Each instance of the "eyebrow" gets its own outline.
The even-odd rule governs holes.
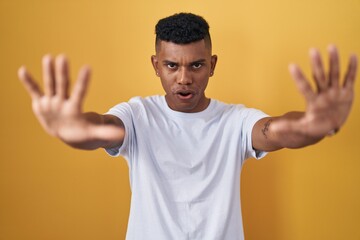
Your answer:
[[[190,62],[190,66],[191,65],[198,63],[202,63],[206,62],[206,59],[200,59],[192,62]],[[179,65],[177,64],[179,63],[175,62],[168,60],[163,60],[163,64],[174,64]]]
[[[206,62],[206,59],[201,59],[191,62],[191,64],[202,63]]]
[[[168,64],[173,63],[171,64],[176,64],[178,63],[168,60],[163,60],[163,62],[162,60],[163,64]]]

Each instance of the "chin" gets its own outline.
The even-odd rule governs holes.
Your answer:
[[[200,111],[198,105],[192,104],[179,104],[177,105],[175,110],[180,112],[191,113],[203,111],[200,109]]]

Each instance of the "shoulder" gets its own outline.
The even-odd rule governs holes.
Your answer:
[[[110,109],[107,113],[108,114],[114,115],[122,119],[125,117],[138,119],[146,116],[153,115],[157,115],[161,112],[163,112],[163,106],[165,101],[163,96],[155,95],[156,96],[141,97],[139,96],[133,97],[126,102],[119,103]]]
[[[118,104],[111,108],[114,109],[126,108],[134,110],[145,107],[145,108],[148,107],[156,105],[162,105],[162,100],[163,96],[157,95],[155,95],[153,96],[144,97],[138,96],[133,97],[126,102],[123,102]]]
[[[245,116],[251,114],[260,114],[263,112],[259,110],[254,108],[250,108],[246,106],[243,104],[239,104],[227,103],[214,99],[211,100],[213,101],[215,106],[214,108],[218,110],[218,111],[222,111],[225,115],[240,115]]]
[[[217,111],[216,111],[219,116],[221,116],[221,119],[226,122],[226,124],[230,126],[251,127],[259,120],[263,118],[268,117],[268,115],[262,111],[258,109],[248,107],[243,104],[230,104],[221,102],[215,99],[215,103]]]

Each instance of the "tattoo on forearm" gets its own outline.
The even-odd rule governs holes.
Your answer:
[[[269,119],[264,125],[264,128],[261,130],[263,134],[265,137],[266,138],[268,138],[266,133],[268,132],[270,124],[271,124],[272,120],[273,119]]]

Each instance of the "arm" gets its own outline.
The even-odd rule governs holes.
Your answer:
[[[283,148],[301,148],[318,142],[328,135],[331,135],[337,132],[345,122],[350,112],[354,97],[354,85],[356,76],[357,60],[355,54],[350,57],[348,68],[342,85],[340,85],[339,76],[339,57],[335,46],[329,46],[330,66],[328,75],[325,75],[320,55],[314,48],[310,52],[313,77],[317,87],[317,92],[314,91],[298,66],[294,65],[290,65],[290,72],[295,81],[298,88],[304,97],[306,102],[306,112],[290,112],[278,117],[266,118],[259,120],[255,125],[252,132],[253,144],[254,149],[266,151],[274,151]]]
[[[32,107],[35,115],[44,129],[47,133],[60,139],[65,143],[76,148],[89,150],[100,148],[108,148],[121,146],[125,133],[125,129],[121,120],[114,116],[110,115],[102,115],[93,112],[83,113],[82,108],[83,103],[90,77],[90,71],[88,67],[83,67],[79,73],[78,79],[75,85],[71,95],[69,95],[69,79],[68,60],[63,56],[56,57],[55,65],[51,56],[44,56],[43,61],[44,93],[24,67],[20,68],[18,74],[21,81],[32,99]]]

